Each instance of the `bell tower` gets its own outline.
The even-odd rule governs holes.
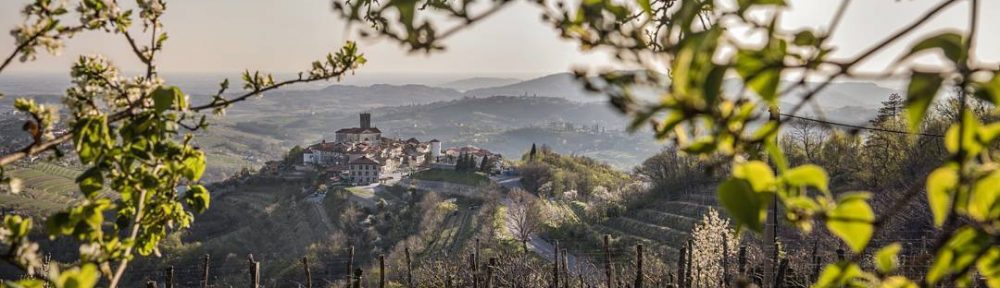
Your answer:
[[[371,128],[371,114],[367,112],[365,112],[360,114],[360,128],[364,129],[368,129]]]

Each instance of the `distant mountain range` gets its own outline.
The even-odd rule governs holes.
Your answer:
[[[572,74],[568,73],[558,73],[503,86],[475,89],[464,92],[466,95],[472,97],[484,97],[500,95],[513,96],[540,96],[564,98],[569,100],[581,102],[590,102],[605,101],[606,99],[600,94],[587,91],[583,88],[582,83],[576,80]]]
[[[548,144],[558,151],[592,156],[620,167],[629,167],[659,150],[663,146],[647,133],[626,134],[622,131],[629,120],[609,107],[604,96],[585,91],[570,73],[560,73],[523,81],[507,78],[472,78],[444,83],[434,86],[412,84],[406,85],[376,84],[367,86],[334,85],[312,90],[279,90],[231,107],[226,116],[215,120],[216,125],[200,139],[200,144],[222,160],[214,162],[229,165],[211,170],[229,171],[250,157],[267,159],[294,145],[302,145],[333,138],[335,129],[357,126],[357,112],[368,111],[373,113],[375,124],[391,137],[446,140],[449,145],[475,145],[513,156],[518,155],[532,143]],[[800,115],[822,115],[829,120],[853,124],[863,124],[873,117],[881,103],[893,90],[868,82],[844,82],[832,84],[815,98],[823,113],[818,113],[812,105],[807,105]],[[55,93],[18,94],[13,91],[42,89],[32,85],[54,85],[51,79],[40,81],[6,78],[1,83],[19,82],[0,87],[8,96],[0,100],[0,113],[11,107],[10,102],[18,96],[28,95],[44,103],[60,103],[62,98]],[[782,110],[788,112],[797,98],[806,92],[800,89],[783,99]],[[193,103],[210,101],[208,96],[191,92]],[[726,82],[726,90],[738,89],[739,81],[732,80]],[[493,87],[479,87],[491,84],[500,84]]]
[[[603,95],[586,91],[571,73],[558,73],[522,81],[512,78],[488,77],[475,77],[456,80],[435,85],[405,84],[378,84],[363,86],[337,84],[318,89],[281,90],[271,93],[258,102],[253,108],[319,111],[330,109],[354,111],[390,106],[417,105],[470,97],[479,98],[493,96],[540,96],[561,98],[577,102],[596,102],[607,101]],[[838,82],[830,85],[813,99],[824,109],[835,109],[854,106],[877,109],[893,90],[871,82]],[[35,95],[60,95],[69,84],[64,77],[12,75],[0,78],[0,91],[11,96]],[[188,87],[186,91],[199,101],[209,101],[207,94],[213,93],[218,88],[207,77],[177,76],[171,84]],[[794,103],[793,98],[801,97],[807,90],[799,88],[785,97],[784,102]],[[733,79],[726,83],[726,90],[730,92],[738,91],[741,84]],[[2,102],[12,101],[10,96]],[[231,92],[240,92],[234,88]]]
[[[467,91],[469,90],[486,88],[503,86],[515,84],[520,82],[523,80],[511,78],[481,77],[472,77],[474,78],[469,78],[457,80],[435,85],[437,87],[453,89],[459,91]]]

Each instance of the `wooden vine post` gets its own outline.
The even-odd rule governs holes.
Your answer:
[[[677,287],[680,288],[686,287],[685,282],[685,276],[684,278],[685,273],[687,250],[687,245],[682,246],[679,252],[677,267]]]
[[[208,288],[209,286],[209,272],[210,256],[209,254],[205,254],[203,259],[202,268],[203,268],[202,273],[202,284],[201,288]]]
[[[785,276],[788,269],[788,260],[786,259],[781,259],[780,262],[777,273],[775,277],[773,287],[776,288],[781,288],[783,285]]]
[[[469,254],[469,259],[468,257],[469,265],[470,267],[466,267],[471,270],[470,275],[472,286],[472,287],[477,288],[479,287],[478,278],[477,280],[476,273],[477,270],[476,265],[476,255],[474,252]]]
[[[359,288],[361,287],[361,283],[363,280],[363,270],[359,268],[354,271],[354,278],[352,287],[355,288]]]
[[[260,280],[259,274],[260,270],[260,263],[257,261],[255,261],[252,254],[248,254],[249,274],[249,278],[252,288],[259,288],[260,286],[259,280]]]
[[[487,269],[486,288],[492,288],[493,282],[493,278],[494,270],[497,264],[497,259],[495,258],[491,258],[490,257],[489,262]]]
[[[634,286],[634,288],[642,288],[643,286],[644,275],[643,272],[643,246],[640,244],[636,246],[636,276]]]
[[[171,266],[167,267],[165,271],[165,287],[168,288],[174,288],[174,268],[171,264]]]
[[[348,253],[349,253],[346,272],[348,280],[348,285],[352,285],[354,278],[352,277],[352,273],[355,273],[353,266],[354,254],[355,250],[353,244],[349,249]]]
[[[379,288],[385,288],[385,261],[384,254],[380,254],[379,257]]]
[[[723,239],[722,243],[723,247],[722,264],[723,273],[722,284],[721,282],[722,287],[730,287],[729,257],[729,244],[728,246],[729,236],[726,230],[722,232]]]
[[[561,286],[559,286],[560,274],[560,253],[559,242],[555,240],[554,245],[554,254],[553,261],[554,265],[553,272],[553,283],[550,287],[557,288]]]
[[[308,288],[312,288],[312,279],[311,272],[309,264],[308,259],[307,257],[303,257],[301,261],[302,261],[303,266],[306,279],[306,287]]]
[[[407,281],[408,287],[415,287],[413,286],[412,275],[412,268],[410,252],[409,247],[406,247],[405,249],[407,277]]]

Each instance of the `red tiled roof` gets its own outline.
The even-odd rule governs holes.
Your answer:
[[[306,149],[310,150],[314,150],[330,152],[344,152],[350,149],[349,146],[342,143],[322,142],[323,143],[318,143],[311,146]]]
[[[335,133],[359,134],[364,133],[382,133],[379,129],[375,127],[371,128],[363,128],[355,127],[353,128],[344,128],[336,131]]]
[[[377,165],[380,163],[379,162],[369,158],[367,156],[363,156],[363,157],[358,158],[349,162],[349,164],[370,164]]]

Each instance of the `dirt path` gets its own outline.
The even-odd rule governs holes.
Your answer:
[[[530,235],[529,240],[527,243],[528,250],[549,261],[554,261],[555,257],[555,248],[553,244],[536,235]],[[595,266],[585,257],[579,256],[568,252],[567,259],[567,269],[574,271],[586,271]],[[507,230],[510,235],[515,235],[515,221],[512,215],[508,212],[505,223]],[[512,201],[505,195],[501,202],[507,207],[507,211],[511,211]]]

